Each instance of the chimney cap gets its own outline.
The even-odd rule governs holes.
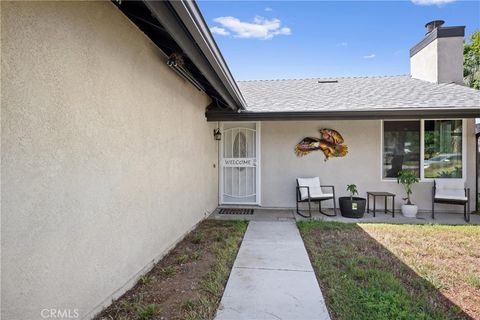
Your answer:
[[[443,20],[434,20],[425,24],[425,26],[427,29],[427,34],[431,32],[435,29],[440,27],[446,22]]]

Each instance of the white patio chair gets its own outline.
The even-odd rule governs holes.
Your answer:
[[[319,177],[313,177],[311,178],[297,178],[296,197],[296,211],[300,216],[308,218],[312,218],[311,207],[311,202],[319,202],[319,212],[327,216],[336,216],[336,203],[335,190],[333,185],[321,185]],[[327,214],[321,210],[321,204],[322,201],[330,200],[333,199],[334,209],[334,215]],[[308,202],[309,210],[309,215],[307,216],[299,212],[299,202]],[[324,193],[322,188],[330,188],[332,193]]]
[[[443,179],[441,180],[434,180],[432,200],[432,219],[434,219],[434,204],[437,203],[463,205],[464,209],[464,218],[466,222],[470,222],[470,189],[465,187],[464,181],[459,180],[455,180]]]

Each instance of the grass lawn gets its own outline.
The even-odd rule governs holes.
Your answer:
[[[328,307],[332,319],[480,319],[480,226],[404,225],[368,224],[345,224],[336,222],[305,221],[297,223],[308,251]]]
[[[94,319],[101,320],[124,320],[128,319],[137,320],[164,319],[213,319],[221,298],[231,269],[247,226],[247,221],[229,221],[207,220],[201,223],[189,234],[165,257],[147,274],[140,279],[136,285]]]

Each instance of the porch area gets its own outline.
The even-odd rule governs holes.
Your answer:
[[[356,219],[342,217],[338,210],[336,217],[328,217],[319,213],[317,208],[312,208],[312,220],[333,221],[347,223],[372,223],[395,224],[427,224],[450,225],[480,225],[480,214],[472,212],[470,216],[470,222],[465,222],[462,213],[451,213],[441,212],[435,213],[435,219],[431,219],[431,212],[419,212],[416,218],[408,218],[403,216],[400,211],[395,211],[395,218],[389,213],[385,214],[382,210],[377,210],[375,218],[372,213],[365,212],[364,217]],[[295,213],[295,209],[285,208],[265,208],[249,207],[253,209],[253,214],[220,214],[220,209],[225,207],[218,207],[209,217],[209,219],[222,220],[237,220],[260,221],[304,221],[309,219],[302,217]],[[321,209],[329,214],[333,214],[333,209]]]

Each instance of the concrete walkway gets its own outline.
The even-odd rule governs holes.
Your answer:
[[[330,319],[323,297],[298,229],[293,221],[251,221],[249,225],[237,256],[216,316],[216,320],[257,319],[304,319]]]

